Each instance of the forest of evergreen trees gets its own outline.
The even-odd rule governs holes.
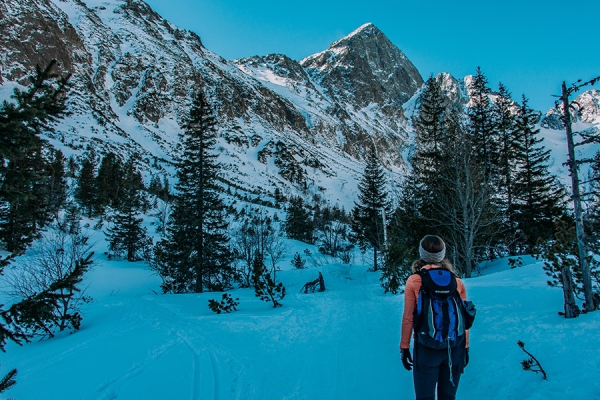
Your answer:
[[[0,244],[6,255],[0,259],[2,269],[28,251],[36,255],[18,267],[21,272],[9,282],[20,301],[1,311],[0,349],[10,340],[20,344],[39,336],[52,336],[56,330],[79,329],[82,318],[78,307],[87,299],[78,286],[92,263],[92,245],[82,228],[82,220],[93,221],[92,229],[104,231],[108,245],[107,257],[146,262],[162,279],[163,293],[195,293],[253,286],[257,296],[279,308],[286,289],[277,280],[278,263],[289,253],[283,236],[316,245],[320,252],[344,263],[352,262],[352,248],[358,248],[372,260],[372,271],[380,273],[383,291],[397,294],[410,273],[420,239],[427,234],[439,234],[449,244],[447,254],[458,275],[469,277],[476,273],[479,261],[510,256],[517,267],[519,255],[532,254],[544,258],[550,284],[568,288],[571,296],[583,297],[586,277],[581,268],[575,217],[570,201],[572,192],[549,173],[550,153],[543,145],[537,125],[541,115],[530,108],[525,95],[517,102],[502,84],[493,92],[483,72],[478,68],[469,88],[470,102],[464,107],[451,103],[436,78],[430,77],[425,83],[414,122],[416,136],[408,160],[411,170],[401,182],[388,182],[375,147],[365,150],[366,165],[358,186],[359,194],[353,209],[346,211],[316,198],[286,197],[277,189],[272,196],[275,200],[238,207],[226,202],[230,188],[224,183],[215,148],[218,124],[204,92],[197,92],[182,130],[181,143],[175,158],[176,175],[172,189],[167,175],[153,175],[146,186],[140,155],[123,156],[109,151],[98,155],[91,148],[79,157],[66,158],[41,138],[40,133],[52,130],[52,122],[68,117],[65,104],[69,89],[68,78],[52,74],[53,62],[45,70],[38,69],[26,91],[16,90],[12,102],[4,102],[0,109]],[[583,194],[586,257],[596,293],[600,284],[600,268],[597,261],[600,250],[600,154],[588,161],[592,172]],[[235,310],[236,301],[225,295],[221,303],[210,304],[216,312]],[[311,254],[295,254],[293,265],[302,269]],[[14,383],[14,369],[0,383],[0,391]],[[45,281],[29,279],[40,271],[51,271]],[[156,232],[148,232],[143,219],[152,217]],[[587,137],[586,144],[597,139]]]

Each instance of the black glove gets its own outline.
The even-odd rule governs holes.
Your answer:
[[[466,367],[468,365],[469,361],[469,348],[466,348],[465,351],[465,362],[464,367]]]
[[[410,349],[401,349],[401,353],[402,361],[404,368],[409,371],[412,369],[413,362],[412,357],[410,353]]]

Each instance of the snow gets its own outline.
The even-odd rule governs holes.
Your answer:
[[[413,398],[412,375],[401,367],[398,348],[403,295],[384,295],[379,283],[379,273],[367,272],[366,257],[357,252],[351,265],[341,264],[316,252],[313,246],[289,240],[289,257],[281,262],[277,278],[283,282],[288,293],[277,310],[255,298],[252,289],[240,289],[230,292],[240,303],[236,313],[216,315],[208,309],[208,300],[220,298],[220,293],[176,295],[158,295],[160,281],[145,264],[106,260],[99,248],[96,266],[87,278],[88,293],[95,301],[85,306],[82,330],[22,346],[9,345],[2,361],[2,369],[19,368],[18,384],[5,395],[19,399],[348,399],[370,399]],[[600,382],[596,377],[600,362],[597,340],[600,324],[600,313],[590,313],[568,321],[556,313],[562,309],[562,291],[549,287],[540,262],[524,257],[525,266],[510,270],[505,259],[484,265],[481,276],[465,280],[469,298],[477,304],[478,315],[471,333],[470,363],[462,378],[458,394],[459,399],[540,399],[599,398]],[[523,371],[519,363],[527,357],[516,344],[519,339],[537,357],[548,374],[548,381],[531,372]],[[308,295],[299,292],[303,284],[316,278],[320,270],[324,275],[327,291]],[[306,270],[294,270],[289,260],[297,252],[308,261]]]

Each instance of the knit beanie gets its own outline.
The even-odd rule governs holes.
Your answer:
[[[431,253],[424,249],[423,246],[423,239],[422,239],[419,246],[419,250],[420,258],[424,261],[430,263],[437,263],[441,262],[444,258],[445,256],[446,248],[445,244],[441,251],[440,251],[436,253]]]

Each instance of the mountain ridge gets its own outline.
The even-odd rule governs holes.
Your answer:
[[[351,206],[356,194],[356,183],[362,172],[364,156],[373,145],[387,170],[389,182],[400,179],[407,167],[404,156],[411,140],[411,124],[423,80],[415,66],[373,23],[367,23],[332,43],[329,48],[298,61],[281,54],[272,54],[228,61],[204,47],[201,38],[195,33],[180,29],[160,16],[141,0],[8,0],[0,4],[0,83],[6,88],[26,83],[25,78],[37,64],[44,66],[50,57],[58,59],[62,73],[72,72],[73,89],[68,104],[73,116],[56,125],[56,132],[46,135],[54,146],[79,159],[90,150],[99,155],[111,151],[125,157],[134,152],[140,154],[146,174],[173,174],[172,158],[179,141],[180,128],[195,90],[204,90],[214,107],[219,133],[218,151],[225,170],[224,181],[249,193],[279,189],[286,195],[301,195],[307,198],[317,197]],[[464,104],[467,82],[442,73],[438,78],[452,103]]]

